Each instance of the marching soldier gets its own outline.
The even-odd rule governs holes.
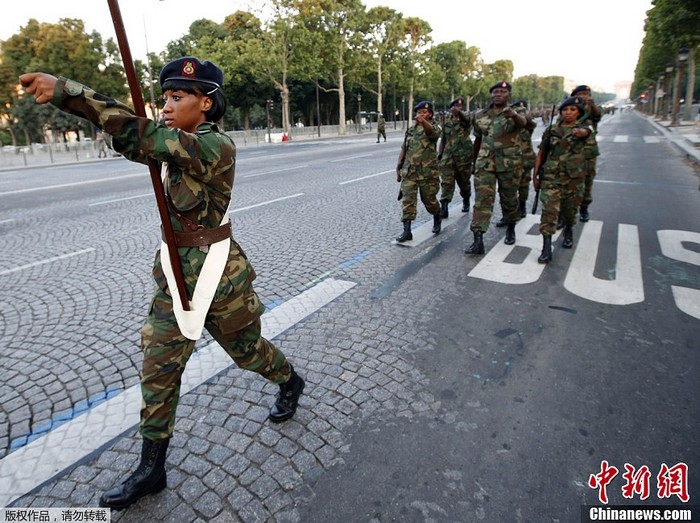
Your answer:
[[[535,160],[535,155],[532,145],[532,133],[537,126],[528,110],[528,105],[526,100],[519,100],[510,107],[524,109],[527,120],[527,125],[519,130],[520,137],[522,169],[518,188],[519,210],[521,219],[527,215],[526,206],[529,193],[529,188],[532,178],[531,173]],[[505,215],[496,224],[497,227],[503,227],[507,225]]]
[[[464,251],[468,254],[484,254],[483,235],[488,229],[492,214],[497,187],[507,227],[505,242],[509,246],[515,243],[515,225],[519,219],[517,194],[521,165],[521,155],[519,130],[527,125],[527,119],[520,109],[513,109],[508,103],[511,91],[511,84],[502,80],[491,87],[492,104],[475,115],[474,122],[476,165],[474,180],[476,197],[471,227],[474,237],[473,243]]]
[[[535,173],[539,172],[539,168],[543,163],[545,148],[548,152],[540,177],[534,176],[533,182],[535,189],[540,189],[540,200],[542,204],[542,212],[539,230],[543,237],[543,248],[538,263],[548,263],[552,258],[551,236],[556,232],[558,216],[562,217],[564,225],[564,238],[562,246],[566,248],[573,248],[573,227],[576,222],[576,214],[582,198],[586,171],[585,147],[592,132],[591,127],[581,118],[584,113],[584,100],[581,96],[568,97],[559,107],[560,119],[544,132],[535,164]]]
[[[584,101],[582,119],[590,125],[593,131],[588,139],[584,150],[584,154],[586,161],[585,169],[586,173],[585,180],[584,191],[580,207],[580,222],[586,222],[589,220],[589,213],[588,208],[592,201],[592,187],[596,172],[597,157],[600,155],[596,137],[598,124],[602,118],[603,111],[600,106],[596,105],[592,97],[591,87],[584,85],[579,85],[571,92],[571,96],[580,96]]]
[[[156,288],[141,335],[143,362],[141,382],[142,398],[140,432],[143,438],[141,460],[135,472],[123,483],[103,493],[100,506],[120,509],[128,507],[146,495],[158,492],[166,487],[165,461],[168,445],[173,432],[182,376],[202,329],[206,328],[239,367],[252,371],[279,385],[279,391],[268,417],[274,423],[293,417],[305,384],[281,351],[261,335],[261,317],[264,308],[252,286],[257,275],[240,246],[232,239],[228,211],[234,182],[236,149],[234,143],[214,123],[222,118],[226,109],[226,100],[222,92],[223,72],[211,62],[185,57],[169,62],[159,74],[164,103],[162,124],[135,115],[129,107],[74,81],[41,73],[28,73],[19,77],[22,84],[39,104],[50,102],[63,111],[86,119],[113,137],[113,148],[131,160],[144,164],[149,157],[162,163],[166,196],[188,295],[192,296],[191,309],[185,312],[174,279],[166,244],[162,244],[153,269]]]
[[[440,206],[436,197],[439,190],[439,173],[436,150],[436,145],[442,131],[440,126],[434,119],[434,112],[433,103],[426,101],[421,101],[414,107],[415,117],[415,124],[407,130],[404,142],[401,148],[396,171],[397,181],[401,183],[400,198],[402,197],[402,220],[404,228],[403,233],[395,239],[398,243],[412,240],[411,223],[416,218],[418,193],[426,209],[433,217],[433,234],[439,234],[441,230]]]
[[[441,212],[441,218],[445,219],[449,216],[448,206],[452,200],[455,188],[455,182],[459,187],[461,196],[463,200],[462,212],[469,212],[471,192],[471,177],[473,150],[473,145],[470,135],[473,122],[472,116],[464,110],[464,102],[461,96],[451,102],[449,112],[446,118],[439,147],[438,158],[440,163],[441,183],[441,194],[440,198]]]

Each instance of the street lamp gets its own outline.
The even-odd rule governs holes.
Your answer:
[[[655,108],[654,115],[659,119],[661,111],[664,93],[664,80],[665,78],[663,74],[657,79],[657,84],[655,98]]]
[[[404,111],[405,105],[405,97],[402,97],[401,100],[401,115],[402,125],[402,129],[404,129],[404,124],[405,120],[404,115],[405,115]]]
[[[664,95],[663,111],[662,120],[664,120],[667,118],[670,111],[670,98],[666,96],[669,92],[671,88],[671,74],[673,71],[673,66],[670,62],[666,67],[665,72]]]
[[[679,122],[678,118],[680,110],[680,93],[683,73],[689,52],[686,47],[680,47],[678,55],[678,67],[676,68],[676,72],[674,80],[673,102],[672,113],[672,117],[671,126],[678,126]]]

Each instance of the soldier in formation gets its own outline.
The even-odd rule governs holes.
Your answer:
[[[510,107],[523,109],[528,122],[524,128],[519,129],[520,136],[521,156],[521,169],[520,180],[518,186],[518,196],[520,217],[524,218],[527,212],[526,207],[529,194],[529,188],[532,178],[531,174],[535,160],[535,154],[532,145],[532,135],[536,125],[528,109],[528,105],[526,100],[519,100]],[[503,227],[507,225],[506,218],[504,213],[500,221],[496,223],[496,227]]]
[[[598,124],[602,118],[603,112],[602,108],[595,104],[590,87],[586,85],[579,85],[572,91],[570,96],[578,96],[584,99],[582,120],[590,126],[593,132],[589,136],[584,148],[585,166],[585,178],[584,191],[580,207],[580,218],[581,222],[587,222],[589,219],[589,206],[592,202],[592,187],[596,172],[597,157],[599,156],[599,151],[596,138]]]
[[[539,196],[542,206],[542,212],[539,229],[543,237],[543,246],[541,254],[538,259],[538,263],[549,263],[552,259],[552,249],[551,238],[556,231],[558,216],[562,216],[564,227],[562,248],[573,248],[573,227],[576,222],[577,210],[580,206],[584,188],[586,159],[585,154],[586,144],[593,131],[590,126],[582,117],[584,113],[584,98],[573,95],[562,102],[559,108],[560,119],[544,132],[535,163],[535,170],[537,174],[533,179],[534,188],[540,191]]]
[[[507,227],[504,243],[511,245],[515,243],[515,225],[520,218],[518,207],[518,187],[521,171],[520,129],[527,127],[528,120],[522,109],[514,109],[509,104],[511,85],[503,80],[492,86],[490,90],[492,102],[487,108],[480,111],[474,116],[474,130],[475,136],[474,151],[477,156],[474,174],[475,192],[476,196],[471,227],[474,236],[473,243],[464,251],[468,254],[484,254],[483,234],[488,230],[493,210],[496,190],[498,191]]]
[[[414,106],[415,122],[406,132],[405,138],[399,155],[396,172],[397,181],[401,183],[399,199],[402,199],[402,211],[403,233],[395,239],[398,243],[412,240],[411,223],[415,220],[417,213],[417,200],[419,195],[427,211],[433,215],[433,234],[439,234],[441,230],[440,204],[437,199],[440,183],[436,146],[442,131],[441,126],[434,120],[434,108],[432,102],[422,101]]]
[[[454,193],[456,183],[459,188],[460,194],[463,202],[462,212],[469,212],[471,192],[471,177],[473,150],[473,144],[470,136],[473,122],[472,115],[464,111],[464,101],[462,97],[458,97],[451,102],[449,111],[446,117],[440,142],[438,156],[441,178],[441,193],[440,197],[441,213],[441,218],[448,218],[449,212],[448,208]]]
[[[44,73],[28,73],[20,77],[21,82],[39,104],[50,102],[63,111],[85,118],[113,137],[113,147],[130,160],[143,163],[150,158],[162,163],[166,197],[188,295],[193,296],[190,310],[184,311],[167,252],[167,245],[162,244],[153,269],[156,289],[141,336],[143,363],[141,383],[142,399],[140,430],[143,439],[140,464],[125,482],[101,495],[100,505],[117,509],[128,507],[144,496],[162,490],[166,485],[165,461],[168,444],[173,433],[183,371],[203,328],[207,329],[239,367],[252,371],[279,385],[279,391],[268,416],[271,422],[289,420],[295,413],[304,383],[285,356],[276,346],[261,336],[261,317],[264,308],[252,286],[257,275],[240,246],[232,239],[228,213],[234,179],[236,150],[234,142],[214,124],[224,116],[226,100],[222,92],[223,72],[211,62],[185,57],[170,62],[161,70],[160,81],[164,103],[164,125],[134,114],[129,107],[76,82]]]

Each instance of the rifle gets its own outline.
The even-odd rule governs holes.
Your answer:
[[[402,146],[402,151],[403,149],[404,153],[401,159],[397,165],[397,170],[401,170],[402,169],[405,162],[407,141],[409,130],[410,129],[407,125],[407,129],[404,138]],[[403,194],[400,188],[397,199],[397,200],[401,200],[403,198]]]
[[[540,162],[536,173],[534,174],[539,180],[540,185],[536,191],[531,213],[536,215],[538,204],[541,185],[544,172],[544,165],[547,159],[549,153],[551,140],[551,129],[555,114],[556,108],[556,104],[552,106],[552,110],[548,127],[548,139],[542,148],[542,152]]]
[[[183,310],[190,311],[189,301],[185,284],[183,271],[165,197],[165,193],[158,169],[158,165],[155,159],[148,157],[148,166],[163,230],[163,235],[168,248],[169,256],[178,292]],[[142,117],[146,117],[146,111],[130,50],[119,6],[117,0],[107,0],[111,14],[124,67],[127,78],[136,115]]]

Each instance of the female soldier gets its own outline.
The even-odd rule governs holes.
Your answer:
[[[405,139],[400,152],[396,172],[397,181],[401,183],[399,199],[403,198],[402,211],[403,233],[395,239],[398,243],[412,240],[411,223],[416,218],[418,193],[426,209],[433,217],[433,233],[438,235],[441,231],[441,224],[440,205],[437,199],[437,194],[440,188],[440,182],[436,146],[442,132],[440,125],[434,119],[433,103],[426,101],[421,101],[414,107],[415,117],[415,124],[406,131]]]
[[[164,243],[155,259],[153,274],[157,285],[141,335],[143,358],[141,385],[143,398],[140,429],[143,440],[140,465],[126,481],[101,495],[100,505],[117,509],[128,507],[144,496],[162,490],[166,485],[165,456],[173,430],[182,374],[203,328],[207,329],[239,367],[256,372],[281,387],[269,416],[270,421],[281,422],[293,416],[305,384],[281,351],[261,336],[261,317],[264,308],[253,288],[255,272],[239,245],[232,239],[228,213],[235,173],[235,144],[214,124],[225,114],[226,102],[222,92],[223,72],[211,62],[185,56],[169,63],[161,70],[160,79],[164,102],[162,125],[135,115],[129,107],[74,81],[41,73],[28,73],[19,77],[22,84],[39,104],[50,102],[63,111],[85,118],[113,137],[113,148],[130,160],[145,163],[149,157],[162,162],[166,197],[188,295],[192,297],[191,310],[184,312]]]
[[[543,250],[538,259],[538,263],[548,263],[552,258],[551,236],[556,232],[557,219],[561,210],[564,224],[564,240],[562,246],[567,249],[573,247],[573,226],[576,222],[576,213],[580,205],[583,192],[585,173],[585,161],[583,150],[586,140],[591,135],[591,128],[578,120],[583,114],[583,99],[574,95],[563,101],[559,108],[561,118],[543,134],[535,164],[534,171],[539,174],[532,179],[536,191],[541,187],[540,200],[543,204],[539,229],[543,237]],[[543,163],[545,149],[548,153],[542,171],[538,169]]]

